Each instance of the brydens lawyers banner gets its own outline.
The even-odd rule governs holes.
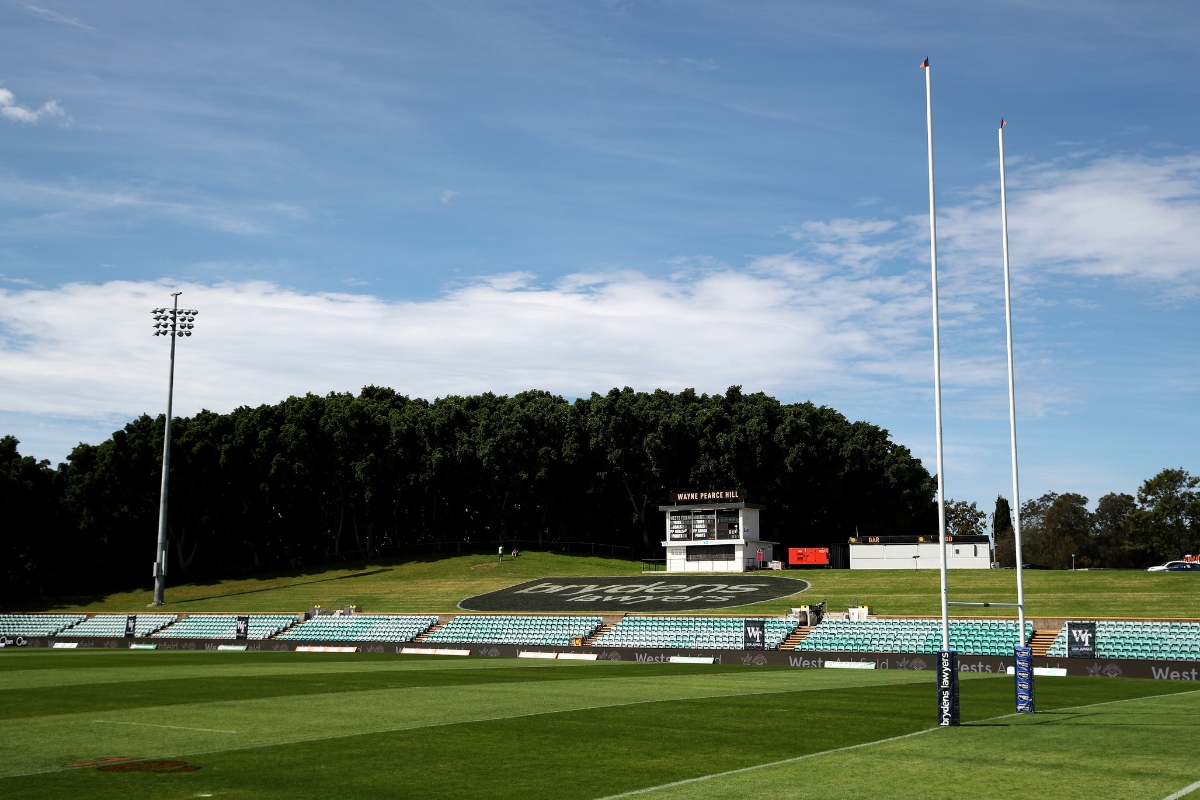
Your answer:
[[[765,650],[765,624],[764,620],[758,620],[744,619],[743,640],[743,648],[746,650]]]
[[[1067,641],[1067,658],[1096,659],[1096,622],[1068,622],[1066,627]]]
[[[957,655],[954,651],[940,650],[937,655],[938,726],[958,726],[960,721],[959,706],[959,683]]]

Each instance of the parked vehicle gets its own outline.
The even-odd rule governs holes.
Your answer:
[[[1153,572],[1169,571],[1174,566],[1188,563],[1188,562],[1177,560],[1173,560],[1161,565],[1149,567],[1146,571]]]

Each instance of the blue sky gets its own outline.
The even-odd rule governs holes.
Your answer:
[[[572,396],[621,385],[719,391],[734,383],[790,400],[810,399],[884,426],[932,466],[933,442],[922,57],[933,63],[939,201],[948,494],[990,507],[997,492],[1010,495],[995,126],[1007,117],[1023,493],[1129,491],[1167,465],[1199,470],[1200,147],[1196,146],[1200,8],[1184,3],[475,3],[183,5],[0,3],[0,429],[22,439],[22,451],[59,461],[78,440],[98,442],[131,416],[165,407],[165,355],[146,314],[178,287],[201,312],[198,334],[181,346],[177,411],[218,410],[376,383],[418,396],[544,388]]]

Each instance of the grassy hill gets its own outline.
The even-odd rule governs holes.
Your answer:
[[[500,564],[491,556],[477,554],[376,560],[330,569],[308,569],[253,578],[173,585],[169,580],[165,612],[298,612],[318,603],[334,608],[356,603],[369,612],[455,612],[461,599],[532,579],[547,577],[640,575],[640,563],[618,559],[531,552]],[[1032,571],[1025,573],[1028,616],[1061,617],[1145,617],[1200,618],[1200,577],[1194,574],[1096,571]],[[930,615],[938,614],[938,574],[936,570],[906,571],[811,570],[785,573],[811,582],[812,588],[802,594],[736,610],[774,615],[796,605],[828,599],[830,608],[843,609],[856,601],[872,606],[877,614]],[[963,570],[948,575],[952,600],[1011,602],[1015,600],[1015,573],[1010,570]],[[71,598],[28,605],[19,610],[40,610],[130,613],[144,611],[152,597],[149,589],[99,597]],[[1011,609],[958,609],[951,609],[956,616],[1011,615]]]

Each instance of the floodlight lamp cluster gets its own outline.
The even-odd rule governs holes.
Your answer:
[[[195,318],[200,313],[196,309],[155,308],[151,311],[154,322],[152,326],[155,330],[153,336],[175,336],[180,337],[191,336]]]

